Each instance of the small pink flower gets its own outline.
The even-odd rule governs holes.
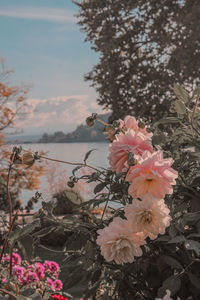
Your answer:
[[[44,278],[45,274],[44,271],[45,273],[45,267],[40,263],[38,262],[34,264],[34,267],[35,271],[39,278],[40,279]]]
[[[147,194],[141,201],[134,199],[133,200],[132,204],[125,206],[125,215],[132,225],[134,231],[139,232],[143,232],[145,237],[149,236],[151,239],[155,239],[158,234],[164,234],[166,229],[170,224],[171,217],[169,215],[170,211],[166,205],[163,199],[158,200]]]
[[[48,277],[47,278],[47,283],[49,287],[50,285],[51,289],[54,289],[54,283],[52,279]]]
[[[61,290],[63,286],[62,281],[57,279],[57,281],[56,279],[53,283],[54,285],[54,289],[57,290]]]
[[[14,266],[13,267],[12,272],[15,277],[16,275],[16,278],[20,281],[22,280],[25,272],[25,268],[17,265],[16,265]]]
[[[7,281],[7,279],[6,278],[2,278],[2,283],[6,283]]]
[[[55,273],[59,271],[60,269],[59,265],[54,261],[45,261],[43,267],[44,265],[45,270],[49,270],[50,272]]]
[[[139,198],[143,198],[145,194],[149,194],[156,198],[161,199],[165,197],[165,194],[172,194],[173,192],[172,185],[175,185],[176,183],[175,179],[178,177],[178,173],[170,166],[173,164],[173,159],[169,158],[163,159],[162,151],[159,151],[152,153],[145,151],[139,161],[137,165],[130,168],[129,172],[126,178],[131,184],[129,188],[129,193],[132,197]]]
[[[104,257],[109,262],[114,260],[117,264],[122,264],[130,262],[131,264],[134,260],[134,256],[142,256],[142,251],[140,247],[141,245],[145,244],[144,237],[142,233],[134,233],[129,222],[121,219],[120,217],[115,217],[109,226],[99,230],[97,232],[99,235],[96,242],[101,248],[101,253]]]
[[[39,280],[39,279],[36,273],[29,270],[28,271],[25,275],[23,279],[24,283],[29,284],[36,282],[40,281]]]
[[[131,129],[135,131],[136,132],[141,132],[145,137],[149,139],[151,138],[153,134],[152,133],[148,133],[147,130],[147,126],[143,127],[145,128],[140,128],[138,125],[138,121],[132,116],[128,116],[130,115],[126,116],[124,120],[119,119],[120,123],[120,126],[123,130],[128,131],[126,130]]]
[[[21,258],[19,254],[17,253],[12,253],[12,264],[15,265],[19,265],[21,262]],[[10,261],[10,256],[9,255],[4,259],[8,262]]]
[[[126,134],[122,133],[116,135],[116,138],[110,146],[109,149],[110,153],[108,157],[111,166],[113,171],[115,171],[119,173],[126,169],[127,167],[126,163],[128,159],[128,153],[130,152],[137,155],[142,155],[142,153],[146,150],[148,150],[151,154],[153,151],[153,149],[151,145],[150,140],[146,139],[144,135],[140,133],[136,133],[134,130],[130,129],[125,133]]]

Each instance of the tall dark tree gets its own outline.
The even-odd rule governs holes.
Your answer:
[[[169,104],[174,99],[174,95],[172,91],[174,83],[178,83],[183,85],[192,87],[199,81],[200,73],[200,35],[199,31],[200,25],[200,0],[164,0],[160,1],[154,0],[84,0],[75,2],[80,8],[78,16],[80,25],[83,31],[87,34],[86,41],[90,41],[94,50],[100,54],[99,62],[93,68],[85,77],[98,92],[98,103],[105,108],[110,108],[113,112],[115,118],[122,117],[127,114],[135,114],[150,120],[162,117],[169,109]]]

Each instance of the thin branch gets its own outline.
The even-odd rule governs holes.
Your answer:
[[[0,288],[0,291],[6,294],[7,294],[15,299],[17,299],[17,297],[13,294],[9,292],[6,290]]]
[[[11,159],[8,171],[7,182],[7,187],[6,185],[7,190],[7,194],[9,206],[9,224],[11,227],[12,219],[12,203],[11,199],[9,186],[10,182],[10,176],[12,167],[15,157],[15,153],[14,151],[11,155]]]
[[[46,159],[51,161],[60,162],[58,163],[63,163],[71,165],[81,166],[90,168],[102,174],[104,173],[100,171],[96,168],[89,165],[85,163],[74,163],[66,161],[55,159],[39,155],[40,158]]]

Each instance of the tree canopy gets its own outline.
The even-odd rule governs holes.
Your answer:
[[[193,88],[199,80],[200,58],[200,36],[199,32],[200,22],[199,16],[200,12],[200,4],[199,0],[165,0],[161,1],[151,0],[84,0],[74,2],[81,8],[78,15],[80,28],[87,34],[86,41],[91,41],[92,49],[100,54],[98,63],[93,68],[85,77],[98,92],[98,103],[105,108],[110,108],[113,112],[113,117],[121,117],[128,114],[132,114],[146,118],[147,120],[158,119],[163,116],[169,109],[170,102],[174,100],[173,87],[174,83],[182,84],[186,87]]]

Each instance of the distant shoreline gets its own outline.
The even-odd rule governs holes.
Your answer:
[[[7,142],[8,145],[12,145],[14,144],[18,145],[23,144],[31,144],[29,145],[34,144],[72,144],[87,143],[109,143],[109,141],[105,139],[105,141],[77,141],[61,142],[41,142],[37,141],[29,142],[17,141],[19,142],[13,141]]]

